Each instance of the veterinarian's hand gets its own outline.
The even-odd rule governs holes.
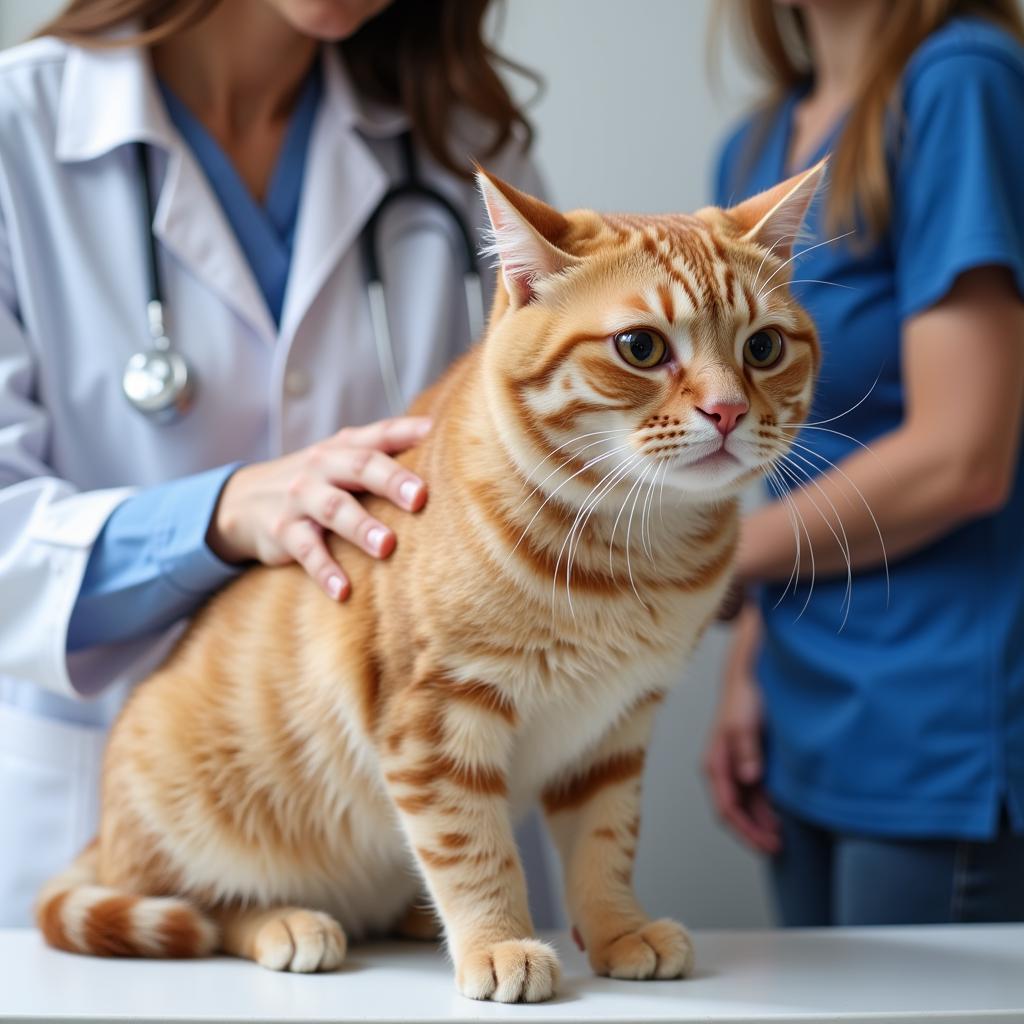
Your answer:
[[[412,447],[428,433],[432,422],[424,417],[402,417],[341,430],[330,438],[284,457],[242,467],[231,476],[223,490],[208,529],[207,542],[213,552],[226,562],[242,562],[255,559],[269,566],[298,562],[332,599],[343,600],[351,589],[347,576],[331,555],[323,533],[331,531],[375,557],[386,558],[395,548],[395,533],[368,514],[353,493],[368,492],[387,498],[402,510],[417,511],[425,504],[427,492],[424,482],[389,456]]]
[[[751,605],[747,605],[740,615],[733,648],[727,665],[719,707],[712,727],[704,764],[712,801],[721,819],[742,840],[756,851],[772,854],[781,848],[779,821],[763,788],[762,710],[761,697],[751,669],[760,627],[760,613]]]

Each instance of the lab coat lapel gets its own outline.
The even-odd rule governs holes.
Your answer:
[[[160,241],[192,275],[216,292],[221,300],[250,325],[263,341],[272,345],[277,337],[277,329],[242,249],[201,169],[192,154],[179,146],[168,154],[167,167],[154,219],[153,230]]]
[[[362,134],[391,135],[405,127],[401,115],[386,113],[372,123],[358,100],[335,47],[325,47],[323,54],[325,81],[324,97],[310,141],[293,254],[282,315],[281,336],[289,342],[340,261],[354,243],[388,188],[388,176]]]
[[[171,124],[156,85],[146,50],[132,47],[87,49],[75,47],[70,50],[61,91],[55,153],[60,161],[75,162],[97,159],[119,146],[145,141],[167,152],[166,167],[152,227],[157,238],[195,278],[214,291],[222,301],[248,323],[266,343],[273,343],[278,332],[240,246],[198,163]]]

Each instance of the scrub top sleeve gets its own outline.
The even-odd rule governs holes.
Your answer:
[[[979,266],[996,265],[1008,268],[1024,296],[1024,185],[1020,174],[1024,164],[1024,133],[1019,127],[1024,105],[1024,64],[1001,52],[979,49],[938,54],[911,71],[905,84],[904,126],[894,179],[892,233],[898,313],[903,320],[937,303],[947,294],[960,274]]]
[[[236,463],[149,488],[130,497],[112,513],[93,546],[68,626],[67,647],[69,652],[131,640],[169,626],[192,613],[211,593],[237,576],[242,568],[222,562],[208,547],[205,536],[222,488],[240,464]]]

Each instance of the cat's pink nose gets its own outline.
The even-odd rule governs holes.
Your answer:
[[[749,408],[749,403],[745,400],[734,402],[711,402],[702,407],[698,407],[698,411],[714,422],[716,428],[719,432],[724,437],[733,431]]]

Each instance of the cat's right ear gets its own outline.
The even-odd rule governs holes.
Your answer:
[[[788,259],[811,204],[822,185],[827,167],[827,157],[813,167],[725,211],[745,240],[752,241],[769,249]]]
[[[476,178],[486,207],[491,227],[491,242],[485,251],[498,257],[510,303],[513,309],[529,303],[534,296],[537,284],[544,278],[558,273],[580,261],[560,248],[556,243],[568,233],[569,223],[565,216],[547,204],[516,189],[478,167]]]

